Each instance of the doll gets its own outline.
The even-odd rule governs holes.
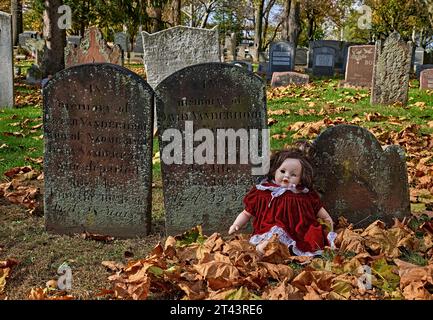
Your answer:
[[[333,220],[323,206],[318,194],[313,189],[313,168],[301,149],[293,148],[287,150],[279,151],[271,157],[269,173],[261,183],[252,188],[243,200],[245,210],[238,215],[229,230],[229,235],[241,229],[253,216],[253,233],[249,242],[255,246],[261,256],[272,235],[277,234],[280,242],[291,248],[293,253],[300,256],[311,256],[323,254],[323,247],[329,245],[333,248],[336,235],[333,231]],[[327,232],[325,226],[318,222],[319,217],[330,227],[330,233]]]

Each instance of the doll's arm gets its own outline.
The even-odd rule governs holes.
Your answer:
[[[229,235],[239,230],[240,229],[248,222],[252,215],[246,211],[244,210],[245,211],[241,212],[233,223],[229,230]]]
[[[333,221],[331,217],[327,211],[322,207],[319,211],[317,215],[317,217],[322,219],[330,223],[331,229],[330,231],[333,231]]]

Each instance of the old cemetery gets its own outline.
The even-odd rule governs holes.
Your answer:
[[[429,52],[394,30],[376,41],[310,39],[295,44],[279,34],[259,50],[237,34],[215,25],[200,28],[177,24],[157,30],[146,27],[130,30],[121,25],[112,30],[94,26],[80,32],[69,32],[64,38],[62,68],[52,73],[44,62],[49,54],[47,37],[37,32],[23,31],[14,43],[11,16],[0,11],[0,202],[0,299],[143,299],[240,300],[259,299],[282,300],[338,300],[432,299],[433,251],[433,69],[429,69]],[[318,225],[328,235],[335,232],[335,243],[325,246],[321,255],[297,255],[274,234],[260,253],[249,241],[258,218],[229,236],[229,229],[247,203],[244,196],[268,174],[270,153],[300,144],[311,162],[315,191],[334,224],[317,218]],[[284,193],[296,191],[282,187],[273,189],[269,207]],[[369,284],[360,284],[358,280],[368,274]]]

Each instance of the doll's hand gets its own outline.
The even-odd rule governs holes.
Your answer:
[[[234,224],[229,228],[229,230],[228,234],[230,235],[239,230],[239,226]]]

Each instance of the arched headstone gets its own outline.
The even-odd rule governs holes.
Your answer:
[[[111,64],[83,64],[66,69],[56,74],[44,88],[44,132],[45,150],[44,165],[45,181],[44,206],[47,229],[52,232],[70,234],[84,231],[124,238],[147,235],[150,230],[152,165],[152,133],[154,93],[148,84],[139,76],[123,67]]]
[[[252,144],[257,143],[260,152],[267,142],[262,142],[262,129],[267,128],[265,83],[258,76],[239,67],[223,63],[208,63],[187,67],[171,75],[158,85],[155,91],[158,117],[158,126],[167,234],[179,234],[201,223],[204,233],[226,232],[235,218],[243,209],[242,200],[246,193],[257,181],[253,168],[254,162],[251,158],[254,154]],[[227,146],[218,150],[218,143],[227,140]],[[238,148],[236,150],[228,146],[234,141]],[[207,156],[204,162],[202,155]],[[205,151],[201,148],[207,145]]]
[[[317,137],[313,144],[315,152],[313,159],[315,174],[315,183],[324,203],[326,209],[335,220],[340,216],[344,216],[357,227],[364,227],[378,219],[382,220],[388,224],[392,224],[394,218],[401,218],[410,215],[409,193],[407,171],[404,151],[397,145],[387,146],[384,150],[372,133],[361,127],[350,125],[337,125],[326,130]]]

